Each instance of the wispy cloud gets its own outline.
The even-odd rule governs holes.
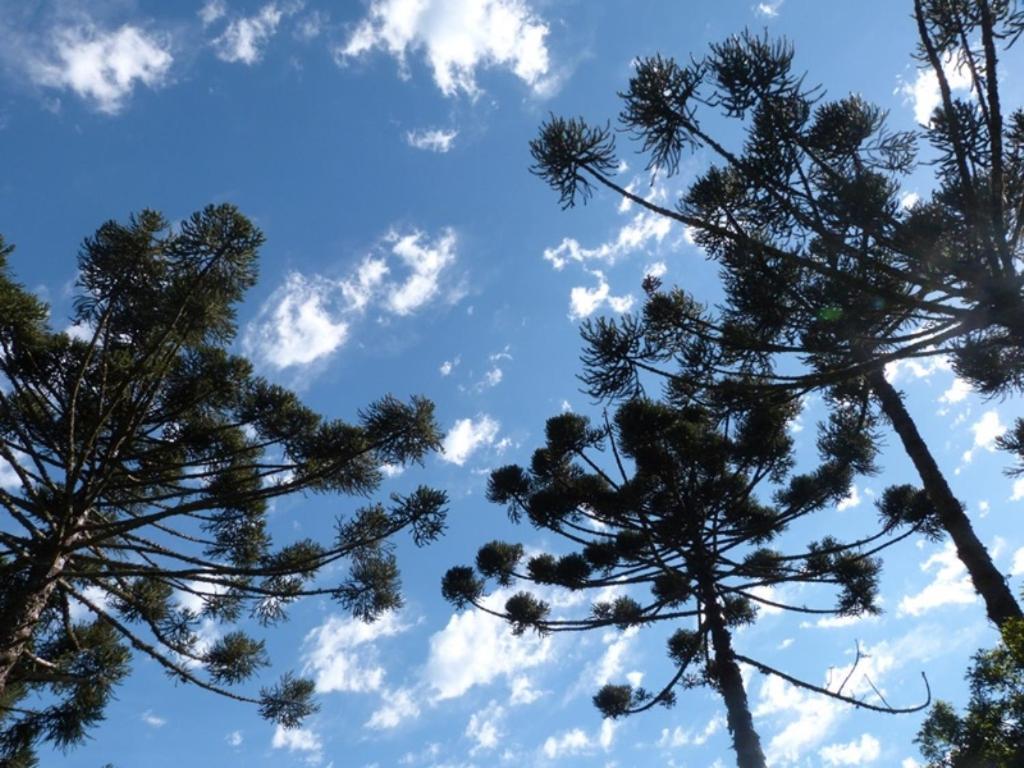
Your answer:
[[[434,81],[445,95],[452,96],[460,92],[473,96],[479,95],[476,70],[489,67],[508,69],[536,92],[544,93],[552,88],[549,53],[545,41],[549,31],[548,25],[533,12],[523,0],[479,0],[475,2],[460,2],[456,0],[422,0],[413,4],[402,0],[373,0],[365,17],[358,23],[350,36],[334,53],[340,64],[380,49],[397,59],[402,78],[410,77],[408,59],[413,54],[422,52],[433,73]]]
[[[257,316],[246,328],[242,346],[250,356],[278,370],[307,365],[326,359],[348,342],[353,325],[372,308],[380,312],[401,317],[412,315],[443,296],[443,278],[456,260],[457,237],[452,229],[445,229],[434,239],[419,231],[403,233],[393,230],[384,237],[375,253],[364,257],[345,277],[337,278],[291,272],[283,284],[265,301]]]
[[[321,763],[323,746],[320,736],[310,728],[286,728],[278,724],[273,735],[271,745],[275,749],[286,749],[290,752],[307,753],[306,761],[314,765]]]
[[[456,421],[443,440],[443,460],[460,466],[464,465],[469,458],[481,448],[493,444],[500,428],[500,423],[487,414],[482,414],[477,419],[465,418]]]
[[[167,80],[173,59],[169,37],[128,23],[114,30],[100,28],[90,22],[61,27],[53,32],[49,51],[42,57],[29,59],[28,73],[36,84],[57,89],[69,89],[81,98],[90,102],[100,111],[111,115],[120,112],[137,85],[153,88],[161,87]]]
[[[274,36],[283,17],[294,10],[290,8],[282,8],[273,2],[265,5],[253,16],[234,18],[213,42],[217,57],[227,62],[253,65],[261,59],[268,41]]]
[[[930,123],[934,110],[941,104],[941,93],[937,75],[930,67],[919,70],[914,81],[910,83],[903,83],[898,90],[912,106],[916,122],[926,125]],[[944,62],[943,69],[951,90],[962,92],[971,90],[972,84],[970,72],[966,66],[959,66],[955,55]]]
[[[304,659],[307,672],[313,674],[318,692],[346,691],[351,692],[365,692],[381,689],[386,670],[379,662],[375,643],[380,639],[400,634],[409,628],[394,612],[388,612],[374,622],[368,623],[352,617],[331,616],[324,623],[312,630],[306,635]]]
[[[899,613],[916,616],[945,605],[968,604],[977,602],[977,595],[963,564],[959,559],[954,545],[950,542],[940,551],[930,556],[921,566],[921,570],[925,572],[935,571],[933,581],[916,594],[904,596],[899,602]]]
[[[410,146],[417,149],[439,153],[447,153],[453,147],[455,138],[459,135],[457,130],[431,129],[413,130],[406,132],[405,137],[406,143]]]
[[[570,292],[570,318],[574,320],[588,317],[605,306],[618,313],[628,312],[634,302],[634,297],[629,294],[621,296],[612,295],[610,287],[603,273],[597,269],[590,273],[597,279],[597,285],[592,287],[582,286],[573,287]]]

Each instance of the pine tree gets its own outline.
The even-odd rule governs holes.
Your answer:
[[[406,528],[420,545],[443,532],[446,496],[427,487],[339,518],[334,539],[275,545],[266,527],[269,502],[296,493],[368,495],[380,483],[380,465],[418,462],[440,445],[431,402],[416,397],[407,404],[387,395],[359,412],[356,424],[322,417],[305,407],[294,394],[255,375],[250,362],[228,351],[236,332],[235,308],[254,281],[261,233],[231,205],[211,206],[173,227],[149,210],[123,224],[110,221],[85,241],[80,253],[74,336],[50,329],[47,308],[14,281],[7,266],[8,246],[0,251],[0,456],[17,481],[0,494],[0,761],[7,765],[33,765],[32,746],[43,739],[63,748],[78,743],[102,716],[115,686],[128,674],[131,654],[150,657],[175,680],[258,705],[262,716],[290,727],[314,710],[312,681],[290,675],[252,695],[233,690],[269,664],[263,642],[238,625],[211,642],[198,633],[201,620],[268,625],[284,620],[288,605],[303,595],[329,595],[367,621],[400,603],[398,570],[388,537]],[[348,558],[351,568],[338,584],[315,581],[321,567]],[[202,604],[199,611],[182,607],[182,595]]]
[[[997,648],[978,652],[967,674],[971,695],[965,712],[960,716],[948,702],[937,702],[922,725],[916,740],[930,768],[1013,768],[1024,764],[1024,622],[1010,622]]]
[[[886,363],[934,355],[949,355],[957,372],[985,395],[1018,391],[1024,386],[1024,267],[1020,245],[1024,221],[1024,110],[1004,118],[999,100],[997,50],[1013,43],[1024,29],[1024,15],[1010,2],[979,0],[916,0],[920,59],[937,75],[943,99],[924,132],[939,170],[931,199],[903,209],[899,182],[919,167],[916,135],[887,129],[884,112],[856,95],[828,102],[794,70],[791,46],[747,33],[712,46],[709,54],[684,66],[661,55],[639,60],[623,98],[621,128],[638,142],[653,171],[673,175],[685,151],[699,149],[714,160],[671,209],[657,205],[616,182],[615,137],[610,127],[593,126],[580,119],[550,118],[531,145],[535,172],[557,190],[565,208],[588,199],[598,185],[688,228],[694,239],[720,266],[726,298],[722,312],[709,313],[689,296],[673,294],[660,304],[676,317],[661,319],[653,342],[644,335],[653,325],[630,321],[590,326],[591,355],[620,378],[596,383],[598,394],[623,394],[638,369],[699,382],[710,372],[691,367],[677,350],[703,345],[719,348],[718,372],[756,377],[755,387],[787,390],[795,397],[811,390],[865,390],[895,429],[994,624],[1023,616],[1019,605],[973,529],[898,392],[883,374]],[[742,146],[734,150],[715,137],[704,123],[716,111],[746,132]],[[951,61],[969,74],[973,92],[970,101],[953,99],[943,66]],[[670,358],[682,363],[677,371],[658,366]],[[802,373],[780,362],[801,361]]]
[[[898,711],[843,693],[843,686],[823,687],[803,682],[735,649],[732,631],[755,618],[759,605],[801,613],[852,615],[876,612],[877,552],[892,542],[893,520],[911,521],[910,530],[928,531],[930,518],[922,493],[909,488],[891,489],[883,499],[885,523],[876,535],[846,544],[829,535],[801,549],[777,549],[778,540],[794,522],[834,504],[847,494],[854,472],[870,470],[872,451],[856,408],[834,418],[820,436],[824,462],[814,473],[794,475],[787,423],[794,413],[793,405],[766,397],[750,403],[728,398],[702,404],[681,397],[677,402],[655,402],[639,396],[619,406],[613,423],[595,429],[585,417],[569,413],[547,420],[546,445],[534,453],[530,467],[506,466],[491,473],[488,499],[506,506],[514,522],[525,516],[534,527],[559,535],[571,550],[560,555],[543,553],[524,560],[523,545],[494,541],[479,549],[475,567],[450,568],[443,581],[443,594],[459,608],[471,604],[509,621],[514,631],[568,632],[638,627],[669,621],[678,628],[668,639],[668,654],[674,669],[665,685],[655,692],[620,684],[605,685],[594,697],[595,706],[612,718],[674,703],[677,689],[709,684],[721,694],[740,767],[766,765],[739,668],[741,662],[817,692],[877,711]],[[507,599],[503,610],[490,609],[484,599],[487,578],[506,588],[520,582],[575,591],[610,591],[615,597],[593,603],[590,614],[575,618],[552,617],[550,605],[531,591],[519,591]],[[835,588],[835,600],[828,608],[790,604],[767,589],[789,584],[814,585],[812,595]]]

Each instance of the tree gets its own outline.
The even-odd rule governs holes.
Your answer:
[[[794,551],[771,547],[793,523],[845,497],[855,471],[870,470],[872,450],[854,411],[836,417],[820,436],[824,463],[813,473],[792,475],[791,439],[786,429],[794,407],[780,399],[762,398],[755,402],[726,399],[704,405],[681,401],[661,403],[638,397],[621,404],[612,423],[596,430],[585,417],[569,413],[547,420],[546,445],[535,452],[529,469],[509,465],[491,473],[487,498],[504,505],[515,522],[525,515],[533,526],[559,535],[572,549],[563,555],[541,554],[525,559],[522,545],[495,541],[480,548],[474,567],[450,568],[443,581],[443,594],[459,608],[469,604],[510,621],[514,631],[569,632],[618,627],[622,629],[666,622],[681,626],[668,639],[668,654],[675,670],[657,693],[620,684],[605,685],[594,697],[595,706],[612,718],[675,702],[675,688],[710,684],[721,694],[740,767],[766,765],[753,722],[739,666],[741,662],[804,687],[875,711],[902,711],[844,694],[845,684],[830,688],[805,683],[735,649],[732,630],[754,620],[759,605],[803,613],[849,615],[876,612],[877,552],[891,542],[892,520],[914,518],[913,530],[926,530],[930,519],[921,492],[908,488],[889,489],[881,503],[887,520],[879,534],[848,544],[829,536]],[[569,619],[552,616],[549,604],[527,590],[513,594],[499,611],[482,602],[488,577],[507,588],[517,581],[574,590],[611,590],[614,598],[593,603],[589,615]],[[764,589],[789,584],[813,585],[837,591],[833,605],[819,608],[789,604]],[[612,457],[603,462],[597,453],[609,448]],[[769,501],[763,485],[776,488]]]
[[[916,740],[930,768],[1011,768],[1024,764],[1024,622],[1011,622],[998,646],[991,650],[978,652],[967,674],[971,695],[965,714],[959,716],[951,705],[942,701],[937,702],[920,729]]]
[[[231,205],[205,208],[173,228],[158,214],[147,210],[125,224],[106,222],[81,248],[73,335],[49,329],[46,307],[12,280],[7,263],[10,247],[0,253],[0,455],[17,481],[0,495],[0,763],[33,765],[32,747],[42,739],[63,748],[78,742],[102,715],[115,685],[126,676],[132,652],[153,658],[175,680],[258,705],[263,717],[293,727],[315,708],[312,681],[288,675],[256,696],[230,690],[269,664],[263,643],[239,626],[211,641],[197,633],[201,619],[273,625],[285,618],[288,605],[303,595],[329,595],[367,621],[400,603],[399,576],[389,537],[405,528],[420,545],[443,532],[446,495],[426,487],[338,518],[334,541],[275,545],[267,529],[268,502],[296,492],[367,495],[379,485],[383,463],[419,462],[440,445],[431,402],[417,397],[406,404],[388,395],[359,411],[357,424],[323,418],[304,406],[294,394],[255,375],[250,362],[227,351],[235,335],[235,307],[256,278],[256,256],[264,236]],[[313,581],[322,567],[347,558],[352,564],[347,577],[332,586]],[[180,595],[202,603],[199,611],[181,606]]]
[[[943,99],[924,133],[931,144],[938,174],[931,199],[905,210],[900,201],[900,181],[919,166],[914,133],[889,131],[884,112],[856,95],[828,102],[794,70],[791,46],[746,33],[712,46],[708,55],[685,66],[661,55],[639,60],[622,102],[621,129],[635,139],[657,172],[673,175],[685,150],[702,150],[714,161],[672,208],[661,207],[615,182],[615,137],[610,127],[590,126],[583,119],[550,118],[531,145],[535,172],[558,191],[564,208],[588,199],[598,185],[689,228],[696,242],[720,264],[726,300],[720,312],[710,314],[688,297],[673,295],[676,327],[661,324],[652,343],[642,323],[594,325],[587,330],[592,355],[605,367],[617,360],[619,380],[598,383],[599,394],[627,394],[637,368],[682,379],[742,373],[759,388],[787,390],[795,397],[811,389],[862,389],[889,419],[996,625],[1022,616],[1021,608],[965,515],[897,390],[883,375],[886,363],[932,355],[949,355],[958,373],[987,395],[1024,387],[1024,267],[1021,250],[1024,210],[1024,112],[1017,110],[1005,121],[999,101],[997,48],[1011,45],[1024,29],[1024,16],[1011,2],[980,0],[915,0],[921,59],[937,76]],[[745,142],[735,151],[714,137],[704,121],[715,110],[745,130]],[[712,372],[688,366],[681,352],[691,345],[710,345],[722,351]],[[970,73],[972,100],[953,100],[944,68],[950,62]],[[804,372],[792,373],[780,360],[803,362]],[[681,369],[665,371],[657,364],[676,359]],[[673,339],[674,350],[658,343],[665,334]]]

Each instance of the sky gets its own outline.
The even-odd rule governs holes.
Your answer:
[[[661,2],[561,0],[273,0],[0,2],[0,230],[17,248],[10,262],[19,280],[50,302],[54,327],[68,323],[78,244],[102,223],[151,207],[175,221],[212,202],[233,202],[264,231],[259,280],[241,309],[237,346],[267,378],[291,387],[324,415],[348,418],[381,394],[424,395],[435,401],[446,452],[384,480],[381,496],[427,483],[449,491],[449,535],[424,550],[399,540],[406,606],[368,626],[328,601],[307,600],[267,637],[274,664],[262,683],[291,668],[315,678],[322,709],[299,729],[285,730],[260,720],[254,708],[176,684],[142,658],[86,744],[65,754],[43,751],[43,766],[321,766],[338,768],[589,765],[727,766],[734,763],[721,702],[708,688],[681,692],[677,707],[604,722],[589,699],[604,682],[640,682],[656,689],[671,673],[661,628],[521,638],[478,610],[454,611],[440,596],[441,575],[494,537],[520,541],[532,552],[559,546],[542,532],[513,526],[484,496],[488,472],[501,464],[528,461],[548,418],[566,410],[600,415],[577,381],[580,321],[636,309],[647,273],[711,299],[717,292],[716,270],[681,229],[598,193],[588,206],[562,212],[555,195],[529,172],[528,142],[549,113],[614,120],[635,57],[659,52],[683,59],[746,27],[789,39],[800,67],[833,98],[856,92],[888,109],[893,128],[910,128],[928,116],[938,97],[934,78],[915,69],[910,3],[889,0]],[[962,676],[972,653],[995,639],[950,543],[911,538],[886,552],[880,617],[816,621],[767,611],[734,638],[737,648],[821,685],[846,673],[858,643],[866,656],[851,684],[866,693],[865,672],[896,706],[921,702],[923,670],[936,696],[961,704],[967,695]],[[1012,458],[995,450],[995,440],[1021,413],[1019,402],[981,399],[940,359],[888,369],[996,563],[1019,591],[1024,573],[1024,484],[1002,474]],[[750,671],[747,692],[770,764],[781,766],[916,766],[913,740],[922,716],[862,713]],[[873,503],[887,485],[917,480],[890,432],[878,476],[858,478],[850,497],[800,530],[805,537],[869,532],[877,519]],[[276,541],[324,534],[362,499],[306,497],[277,502],[269,519]],[[624,139],[622,180],[652,199],[671,200],[707,161],[700,153],[685,160],[677,178],[652,177]],[[821,402],[811,398],[792,429],[801,461],[811,462]],[[1003,69],[1003,104],[1023,102],[1012,54]],[[591,598],[550,593],[556,614],[569,616]],[[906,183],[907,204],[929,192],[927,168]]]

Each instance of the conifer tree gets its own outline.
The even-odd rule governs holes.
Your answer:
[[[569,413],[547,420],[546,445],[535,452],[529,468],[511,465],[492,472],[487,498],[505,506],[514,522],[525,516],[534,527],[559,535],[571,551],[525,558],[523,545],[494,541],[480,548],[474,567],[452,567],[444,577],[443,594],[459,608],[470,604],[510,621],[513,631],[570,632],[617,627],[623,629],[669,622],[677,628],[667,642],[673,669],[663,687],[653,692],[623,684],[608,684],[594,695],[594,704],[610,718],[674,703],[677,689],[708,684],[721,693],[739,765],[745,768],[766,765],[739,668],[741,662],[817,692],[877,711],[903,711],[844,694],[842,686],[825,687],[803,682],[737,650],[732,631],[755,618],[759,605],[802,613],[849,615],[876,612],[877,552],[892,542],[893,520],[910,521],[910,530],[928,532],[931,520],[923,494],[910,488],[889,489],[882,501],[885,523],[877,534],[854,543],[828,536],[797,549],[779,547],[780,538],[793,523],[831,506],[847,494],[854,472],[870,470],[873,450],[856,408],[841,412],[823,430],[820,441],[824,460],[816,472],[794,475],[787,424],[794,407],[781,399],[761,398],[752,403],[718,396],[702,405],[682,396],[673,402],[655,402],[639,396],[620,405],[613,423],[595,429],[585,417]],[[576,618],[553,617],[550,605],[534,592],[520,590],[507,599],[503,610],[490,609],[483,599],[487,578],[506,588],[521,582],[576,591],[609,591],[614,597],[593,603],[590,613]],[[789,584],[809,585],[817,600],[834,591],[833,603],[816,606],[792,604],[769,589]]]
[[[794,69],[791,46],[747,33],[712,46],[708,55],[684,65],[660,56],[640,59],[622,99],[621,129],[638,143],[652,170],[672,176],[686,150],[699,150],[713,161],[672,208],[659,206],[616,182],[615,137],[610,127],[588,125],[583,119],[550,118],[531,145],[535,172],[556,189],[567,208],[602,186],[654,213],[687,226],[695,241],[720,265],[726,301],[721,312],[710,313],[687,295],[670,295],[675,325],[661,317],[653,341],[645,336],[651,323],[597,324],[587,329],[592,357],[620,376],[596,383],[598,394],[625,394],[637,369],[698,381],[708,373],[688,365],[680,349],[709,345],[720,349],[719,372],[754,377],[756,387],[788,390],[794,397],[811,390],[864,389],[895,429],[994,624],[1022,617],[1021,608],[970,523],[918,429],[900,393],[884,375],[885,364],[933,355],[949,355],[957,372],[985,395],[1018,391],[1024,386],[1024,270],[1021,241],[1024,224],[1024,110],[1004,117],[998,90],[998,53],[1024,32],[1024,14],[1008,0],[916,0],[914,7],[919,34],[919,57],[938,79],[943,99],[924,131],[931,154],[918,161],[916,134],[888,130],[884,112],[855,95],[829,102]],[[900,180],[934,158],[938,172],[932,197],[904,210]],[[736,149],[716,137],[706,123],[715,112],[742,127],[746,140]],[[949,88],[946,66],[959,66],[971,81],[971,99],[955,100]],[[657,364],[672,359],[682,364],[668,371]],[[801,361],[802,373],[781,361]]]
[[[0,761],[5,765],[33,765],[33,745],[44,739],[61,748],[77,743],[99,719],[117,683],[126,677],[131,655],[150,657],[175,680],[258,705],[262,716],[293,727],[315,708],[312,682],[289,674],[256,694],[235,690],[269,663],[263,642],[245,628],[281,622],[290,603],[304,595],[328,595],[368,621],[400,602],[398,571],[388,537],[407,528],[418,545],[436,538],[444,528],[445,495],[425,486],[388,504],[368,503],[352,515],[339,515],[334,540],[275,544],[267,529],[267,507],[274,499],[297,493],[366,496],[381,482],[380,465],[418,462],[440,445],[431,402],[416,397],[406,404],[388,395],[359,411],[356,423],[323,418],[304,406],[294,394],[255,375],[250,362],[228,351],[236,332],[235,308],[255,279],[261,233],[231,205],[208,206],[173,228],[159,214],[146,210],[125,224],[107,222],[80,251],[74,335],[50,329],[47,308],[13,280],[6,262],[11,248],[0,249],[0,457],[16,482],[0,491]],[[315,581],[321,567],[347,558],[351,566],[338,584]],[[206,618],[233,625],[213,640],[198,633]]]
[[[970,690],[970,699],[964,714],[959,714],[948,702],[938,701],[922,725],[916,739],[929,768],[1013,768],[1024,764],[1024,622],[1016,621],[1009,624],[996,648],[977,652],[967,674]]]

